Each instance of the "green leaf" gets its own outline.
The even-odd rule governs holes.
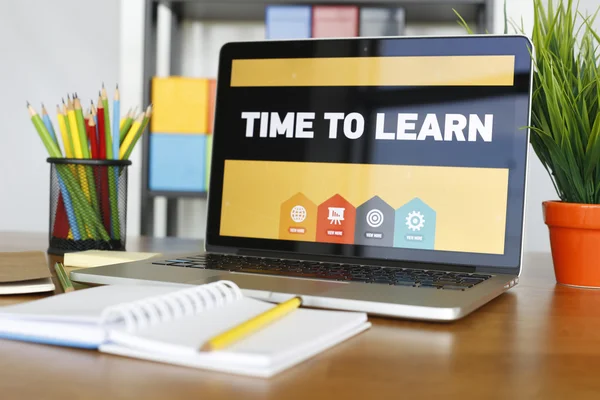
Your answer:
[[[531,111],[530,141],[535,153],[548,173],[560,199],[567,202],[600,204],[600,67],[599,62],[600,34],[594,30],[593,23],[600,11],[600,7],[590,16],[584,16],[579,10],[579,3],[572,0],[533,0],[534,12],[534,24],[531,37],[535,50],[533,58],[534,69]],[[504,33],[508,34],[508,24],[517,32],[525,34],[522,18],[520,27],[508,19],[506,0],[504,4]],[[454,10],[462,27],[469,33],[473,33],[464,19]]]
[[[453,12],[456,14],[459,19],[459,24],[465,29],[468,34],[472,34],[474,33],[472,29],[470,28],[468,24],[460,14],[453,8]]]

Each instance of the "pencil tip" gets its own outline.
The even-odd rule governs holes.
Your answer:
[[[61,98],[63,104],[65,104],[64,98]]]
[[[102,84],[102,88],[106,87],[105,86],[103,81]]]
[[[27,107],[30,107],[30,104],[27,100],[26,105],[27,103]]]
[[[118,91],[119,87],[118,82],[116,85],[116,88]]]

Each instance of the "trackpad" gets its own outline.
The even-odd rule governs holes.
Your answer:
[[[201,282],[197,281],[193,282],[186,282],[192,284],[197,284],[213,282],[219,280],[229,280],[235,283],[242,289],[253,291],[265,291],[279,293],[285,293],[301,295],[316,295],[345,285],[347,283],[291,278],[230,273],[225,273],[205,279]]]

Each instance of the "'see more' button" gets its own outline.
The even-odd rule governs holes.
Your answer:
[[[365,232],[365,237],[369,239],[383,239],[384,236],[383,233],[377,232]]]

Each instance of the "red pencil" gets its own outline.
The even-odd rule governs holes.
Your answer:
[[[109,196],[108,173],[109,168],[105,166],[101,166],[99,171],[100,179],[100,191],[101,195],[100,200],[100,208],[105,229],[109,232],[111,232],[111,218]],[[97,150],[100,159],[106,159],[106,148],[105,125],[104,112],[101,98],[99,95],[97,112],[98,132],[97,130],[98,138],[98,146]]]
[[[92,115],[90,113],[86,126],[87,130],[87,134],[90,142],[92,158],[97,159],[99,155],[98,152],[98,147],[96,135],[96,129],[94,119]]]
[[[62,194],[59,192],[58,202],[56,212],[53,230],[53,236],[58,238],[67,239],[70,227],[66,210],[63,199]]]
[[[106,145],[105,128],[105,124],[103,106],[101,98],[99,96],[98,103],[97,113],[98,125],[99,149],[99,159],[106,159]]]

